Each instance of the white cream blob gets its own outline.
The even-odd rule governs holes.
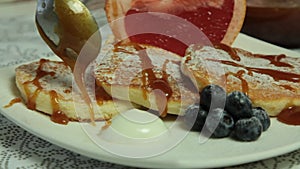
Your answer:
[[[122,113],[114,118],[113,118],[110,126],[101,130],[99,136],[106,140],[110,140],[114,142],[118,142],[127,143],[129,142],[134,143],[139,142],[141,143],[154,141],[159,139],[168,135],[168,129],[160,118],[155,115],[148,112],[136,109],[132,109]]]

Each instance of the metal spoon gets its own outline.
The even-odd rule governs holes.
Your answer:
[[[98,32],[98,27],[96,21],[82,2],[78,0],[38,0],[36,10],[36,23],[38,30],[40,34],[43,39],[57,56],[58,56],[74,70],[75,63],[82,48],[88,40],[94,44],[95,53],[99,51],[101,40],[100,36]],[[86,56],[85,61],[91,61],[97,56]],[[89,38],[93,37],[93,39]]]
[[[86,89],[84,81],[88,65],[97,57],[100,50],[101,42],[101,38],[96,21],[82,2],[78,0],[38,0],[36,11],[36,25],[40,34],[43,39],[57,56],[59,56],[64,62],[70,66],[73,71],[74,79],[78,87],[83,98],[88,105],[90,112],[91,121],[94,123],[94,113],[92,104]],[[79,58],[79,54],[81,54]]]

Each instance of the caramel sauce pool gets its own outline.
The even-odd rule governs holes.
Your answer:
[[[277,119],[281,122],[286,123],[284,124],[295,125],[300,125],[300,106],[295,106],[293,107],[289,107],[283,110],[277,117]]]

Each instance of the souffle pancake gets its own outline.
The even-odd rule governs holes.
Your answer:
[[[283,55],[270,55],[254,54],[244,50],[236,48],[232,48],[224,45],[219,45],[214,47],[202,47],[190,46],[181,64],[182,72],[188,76],[190,76],[195,79],[195,83],[200,91],[207,85],[211,83],[218,83],[220,77],[210,73],[209,68],[205,65],[217,65],[216,68],[223,72],[221,74],[223,80],[221,85],[225,87],[228,93],[236,90],[241,91],[247,94],[253,102],[253,106],[262,107],[269,113],[270,116],[277,116],[279,113],[288,108],[300,106],[300,89],[299,85],[300,79],[300,58],[290,57]]]
[[[166,114],[183,115],[186,108],[190,105],[199,101],[199,93],[189,78],[182,74],[180,69],[182,57],[178,55],[160,48],[152,46],[133,43],[128,43],[124,44],[120,43],[115,43],[113,38],[106,42],[102,50],[101,55],[95,68],[95,77],[98,85],[103,86],[106,92],[117,99],[130,101],[149,109],[154,110],[159,112],[161,116],[166,116]]]
[[[72,87],[73,75],[71,69],[65,63],[58,61],[52,61],[44,59],[40,59],[42,60],[22,65],[16,68],[16,84],[28,108],[42,112],[51,116],[52,121],[65,124],[69,121],[88,121],[91,119],[91,115],[87,106],[87,105],[79,95],[74,94]],[[132,106],[129,102],[113,99],[105,92],[101,86],[96,86],[95,91],[97,104],[95,104],[96,107],[93,112],[95,120],[105,120],[111,118],[120,112],[127,110]]]

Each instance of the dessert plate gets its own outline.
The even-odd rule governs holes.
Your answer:
[[[293,151],[300,148],[300,126],[290,126],[279,122],[273,117],[271,126],[257,141],[251,142],[240,142],[232,140],[228,138],[222,139],[210,139],[203,143],[199,143],[199,134],[191,131],[178,145],[163,154],[148,158],[129,158],[117,156],[106,151],[96,144],[88,135],[80,123],[76,122],[71,122],[67,125],[62,125],[54,123],[44,114],[29,110],[26,107],[23,103],[17,103],[8,108],[3,108],[13,99],[20,96],[14,81],[15,74],[14,70],[16,66],[4,68],[0,70],[0,93],[1,113],[16,124],[35,135],[57,145],[72,151],[95,159],[131,166],[153,168],[206,168],[221,167],[241,164],[269,158]],[[256,53],[269,54],[285,54],[296,57],[300,57],[300,54],[292,51],[277,47],[242,34],[240,34],[235,43],[234,46],[242,48]],[[56,60],[58,58],[51,58]]]

